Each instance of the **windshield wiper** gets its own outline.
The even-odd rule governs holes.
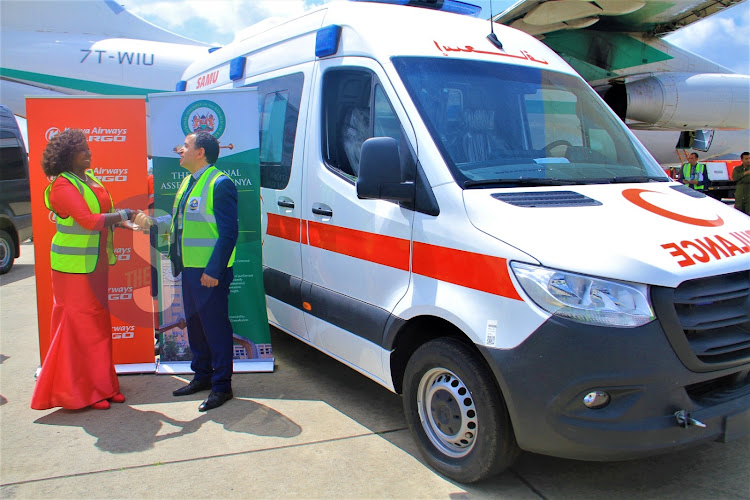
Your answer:
[[[464,188],[482,187],[491,186],[548,186],[571,185],[575,185],[585,183],[585,181],[564,179],[548,178],[529,178],[503,179],[499,178],[497,179],[468,180],[463,183]]]
[[[622,176],[620,177],[616,176],[610,179],[602,179],[608,183],[633,183],[656,182],[669,182],[668,178],[657,176]]]

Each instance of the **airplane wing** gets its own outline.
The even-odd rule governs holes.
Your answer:
[[[682,0],[674,2],[659,0],[522,0],[492,19],[496,22],[511,26],[541,39],[561,56],[592,85],[623,77],[645,75],[658,72],[733,73],[730,69],[678,48],[661,39],[665,35],[746,0]]]
[[[739,3],[745,0],[683,0],[672,2],[660,0],[593,0],[589,1],[573,0],[521,0],[502,13],[494,17],[493,21],[513,27],[534,35],[539,35],[561,30],[584,28],[595,25],[595,29],[600,31],[642,33],[660,37]]]
[[[112,38],[120,38],[144,40],[167,43],[208,46],[210,45],[181,36],[154,25],[132,14],[114,0],[91,1],[87,0],[66,0],[44,1],[22,0],[0,0],[0,21],[3,30],[34,32],[43,32],[66,33],[72,32]],[[175,15],[179,16],[179,7],[175,7]]]
[[[512,26],[540,39],[570,64],[602,97],[632,129],[691,131],[713,129],[747,129],[749,125],[746,111],[750,102],[750,76],[736,74],[727,68],[669,43],[662,36],[746,0],[522,0],[495,17],[493,21]]]

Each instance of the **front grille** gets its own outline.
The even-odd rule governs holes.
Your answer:
[[[746,271],[684,282],[669,294],[663,289],[654,295],[654,305],[657,309],[657,314],[677,354],[688,367],[697,371],[706,371],[736,366],[750,361],[750,271]]]
[[[726,376],[701,382],[684,387],[688,395],[696,404],[704,407],[715,406],[722,403],[745,396],[750,394],[750,373],[746,370]]]

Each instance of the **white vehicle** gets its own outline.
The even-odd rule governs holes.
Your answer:
[[[264,278],[270,322],[403,396],[405,416],[424,458],[438,471],[455,480],[471,483],[509,467],[520,450],[592,461],[630,459],[705,441],[735,439],[750,432],[750,217],[671,180],[597,94],[559,56],[531,36],[497,25],[493,42],[488,22],[452,13],[394,5],[348,2],[334,3],[290,21],[251,30],[188,68],[179,87],[187,91],[254,86],[259,89],[261,170],[264,228]]]

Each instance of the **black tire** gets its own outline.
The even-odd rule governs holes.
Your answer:
[[[15,255],[15,246],[12,238],[7,232],[0,230],[0,275],[8,273],[11,269],[14,263]]]
[[[408,362],[404,375],[403,402],[406,419],[413,437],[426,461],[436,470],[447,477],[462,483],[471,483],[496,475],[512,465],[520,453],[515,438],[505,402],[493,381],[491,372],[471,349],[456,339],[442,338],[428,342],[417,349]]]

